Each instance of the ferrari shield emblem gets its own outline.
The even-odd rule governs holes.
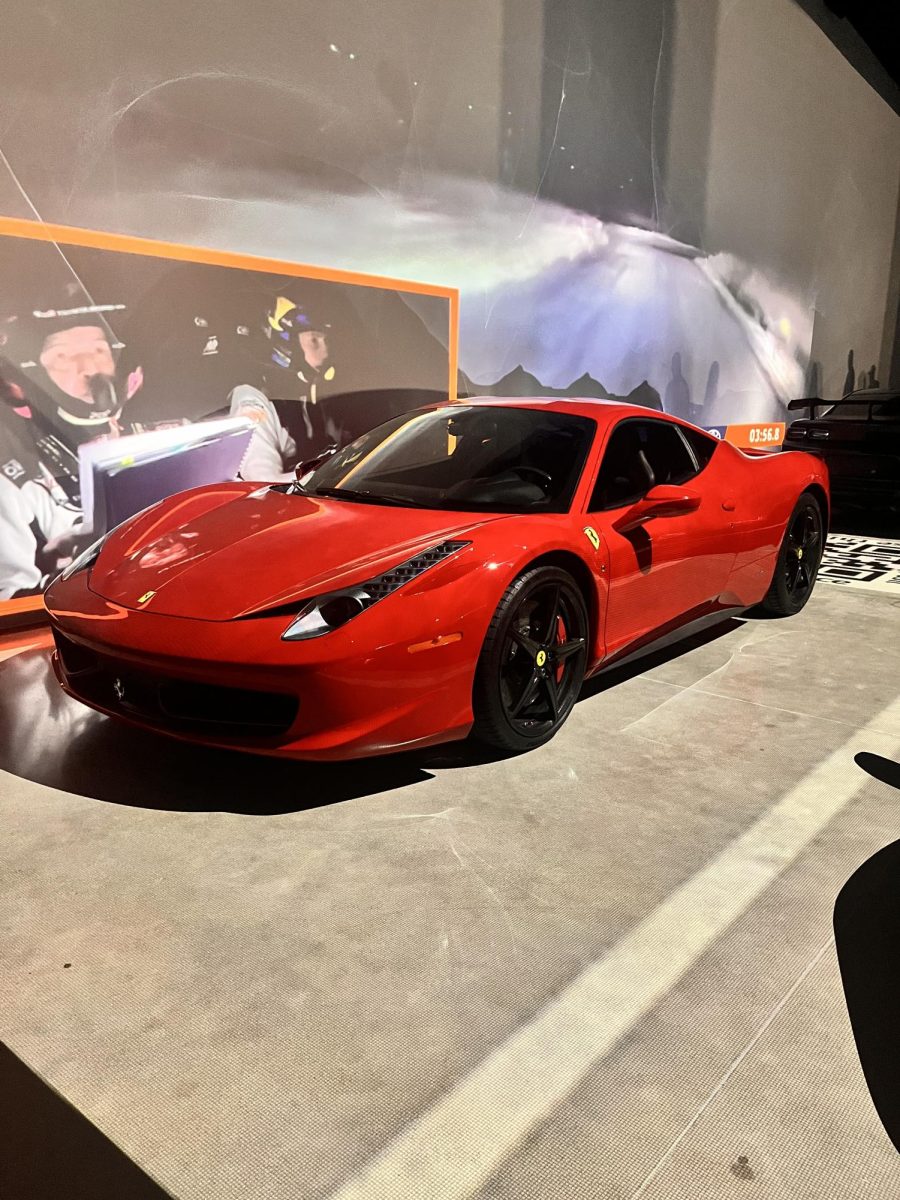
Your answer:
[[[594,528],[590,526],[586,526],[583,531],[595,550],[599,549],[600,543],[600,537]]]
[[[546,662],[547,655],[545,650],[542,649],[538,651],[535,660],[536,664],[539,668],[544,666]]]
[[[138,598],[138,603],[143,604],[147,602],[156,594],[155,590],[150,590],[145,592],[142,596]]]

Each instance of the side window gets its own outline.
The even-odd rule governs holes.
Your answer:
[[[648,465],[641,452],[641,440],[637,421],[626,421],[615,428],[606,447],[589,507],[591,511],[614,509],[635,503],[652,485]]]
[[[647,438],[644,449],[654,475],[654,486],[662,484],[675,485],[682,484],[697,474],[697,468],[690,453],[678,431],[673,425],[659,421],[646,423]]]
[[[697,468],[690,452],[675,427],[661,420],[642,421],[630,419],[623,422],[614,430],[604,454],[590,506],[591,512],[632,505],[657,484],[682,484],[697,474]]]
[[[720,443],[717,439],[692,428],[681,426],[680,431],[690,445],[698,464],[700,472],[704,469],[711,459]]]

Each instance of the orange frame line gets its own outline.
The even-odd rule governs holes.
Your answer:
[[[171,243],[137,236],[41,222],[23,218],[0,216],[0,236],[12,237],[183,261],[284,275],[440,297],[448,300],[448,399],[455,402],[457,395],[459,328],[459,290],[440,285],[299,263],[249,254]],[[0,602],[0,617],[39,610],[44,606],[42,596]]]
[[[36,611],[43,607],[43,597],[39,595],[32,597],[25,597],[0,601],[0,619],[4,616],[11,616]]]

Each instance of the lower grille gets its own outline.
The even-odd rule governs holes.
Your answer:
[[[285,733],[295,721],[299,705],[296,697],[285,694],[192,682],[137,668],[82,646],[54,630],[56,646],[68,683],[77,695],[108,710],[138,717],[158,726],[200,733],[221,734],[232,738],[274,736]]]

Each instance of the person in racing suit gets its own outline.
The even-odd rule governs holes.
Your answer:
[[[340,424],[324,400],[332,391],[337,369],[331,360],[329,341],[330,324],[289,297],[279,295],[268,313],[264,331],[268,344],[261,385],[240,384],[229,395],[231,415],[249,418],[256,426],[241,468],[241,476],[246,479],[271,481],[293,479],[293,468],[298,461],[313,458],[331,445],[339,446],[344,439]]]
[[[67,550],[66,540],[79,518],[80,514],[55,501],[47,488],[33,480],[28,480],[19,488],[4,475],[0,475],[0,600],[40,594],[59,565],[58,553],[64,560],[71,557]]]
[[[66,308],[35,309],[32,313],[3,322],[4,337],[0,363],[0,475],[21,493],[16,499],[5,486],[0,504],[4,541],[0,567],[0,598],[40,591],[50,576],[92,539],[81,523],[78,447],[88,442],[173,424],[129,421],[125,406],[144,381],[139,367],[123,382],[117,381],[115,353],[119,346],[106,315],[123,310],[125,305],[97,305],[77,302],[84,297],[74,296]]]

